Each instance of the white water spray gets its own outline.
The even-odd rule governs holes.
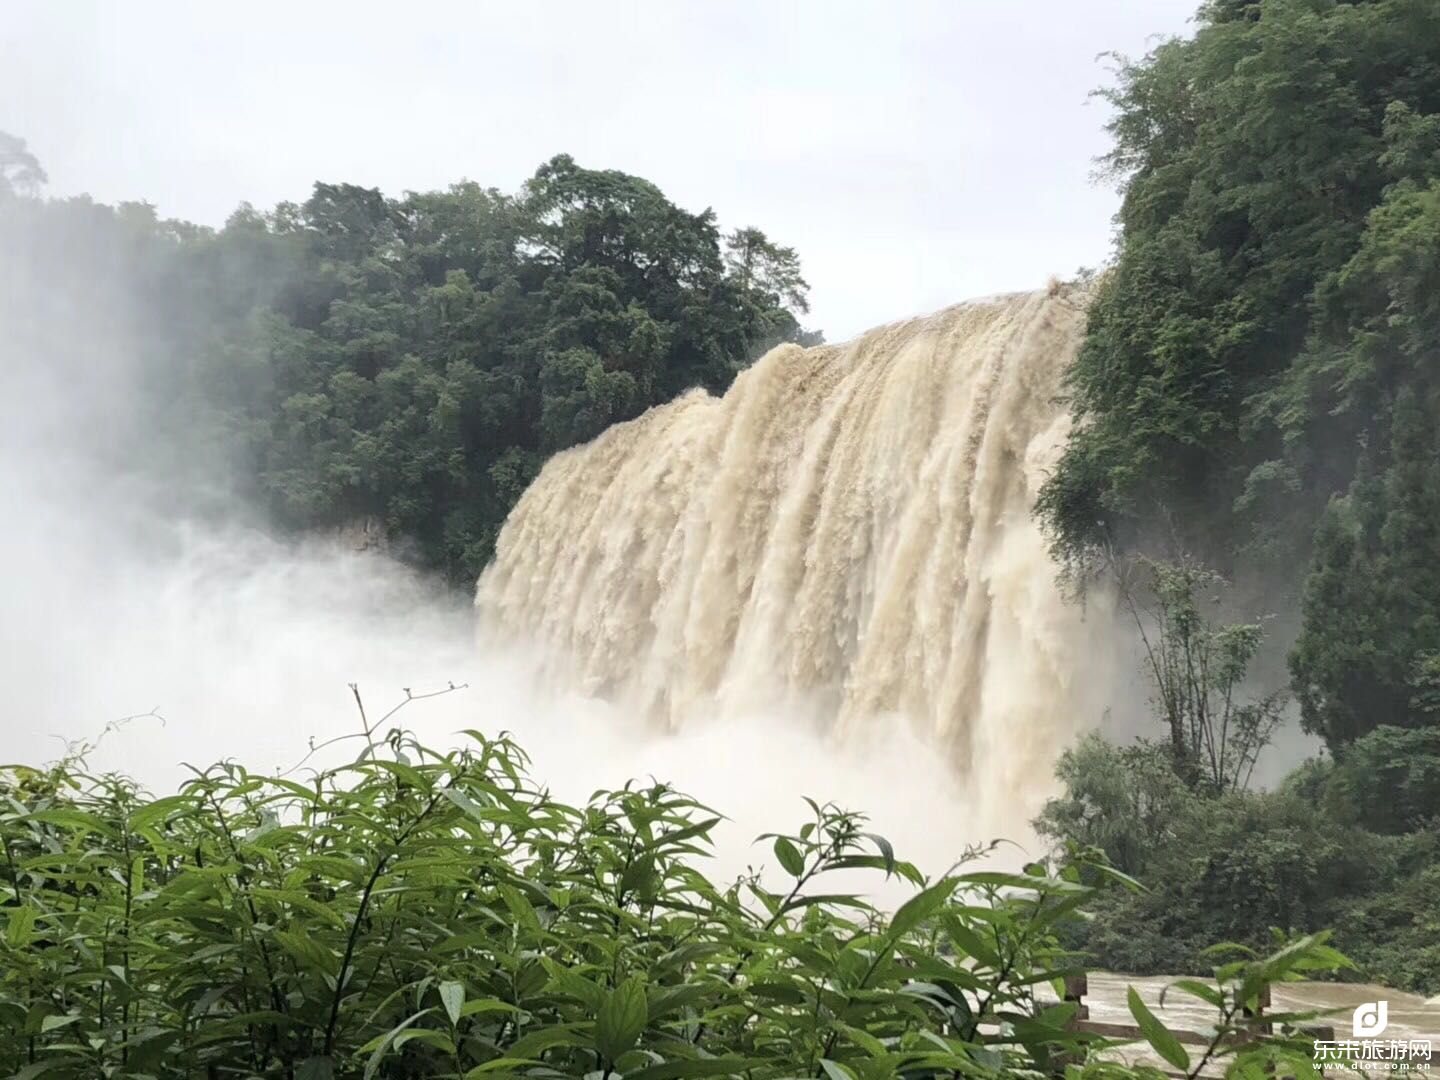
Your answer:
[[[1061,449],[1070,420],[1056,396],[1084,329],[1083,294],[1060,287],[956,306],[931,316],[881,328],[843,346],[776,348],[742,374],[722,399],[697,390],[551,460],[511,514],[476,594],[482,641],[530,639],[548,652],[552,677],[608,699],[666,729],[761,716],[810,725],[865,753],[898,734],[914,735],[955,766],[969,811],[1014,836],[1051,790],[1053,758],[1079,730],[1097,723],[1111,692],[1118,634],[1103,596],[1082,607],[1064,602],[1031,509],[1038,487]]]

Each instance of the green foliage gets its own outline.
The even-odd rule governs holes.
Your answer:
[[[1153,852],[1175,842],[1177,825],[1187,812],[1190,803],[1198,798],[1176,773],[1169,747],[1145,741],[1117,748],[1093,732],[1062,753],[1055,770],[1064,792],[1047,802],[1035,824],[1040,834],[1102,851],[1113,866],[1131,876],[1144,871]]]
[[[1080,580],[1102,568],[1149,566],[1147,552],[1192,550],[1278,601],[1301,592],[1303,621],[1289,663],[1304,726],[1324,738],[1337,763],[1302,767],[1275,793],[1233,791],[1254,756],[1205,752],[1259,643],[1259,626],[1210,627],[1195,601],[1211,582],[1163,564],[1141,588],[1116,575],[1146,640],[1150,674],[1180,774],[1220,797],[1183,799],[1157,770],[1154,747],[1113,749],[1093,739],[1061,759],[1066,794],[1049,805],[1037,825],[1055,840],[1099,845],[1155,891],[1105,897],[1081,936],[1102,963],[1128,970],[1204,969],[1199,950],[1220,936],[1260,947],[1256,926],[1341,927],[1341,944],[1377,977],[1432,990],[1440,985],[1440,961],[1423,884],[1436,881],[1440,710],[1440,79],[1440,8],[1427,0],[1217,0],[1202,6],[1194,38],[1164,42],[1140,62],[1119,61],[1107,168],[1123,188],[1117,261],[1097,283],[1087,334],[1068,381],[1078,426],[1037,504],[1068,572]],[[1281,703],[1272,697],[1240,707],[1241,744],[1262,745]]]
[[[1137,991],[1132,986],[1127,992],[1127,1005],[1146,1039],[1167,1063],[1183,1071],[1190,1070],[1190,1057],[1181,1044],[1143,1002]]]
[[[1440,986],[1440,914],[1436,910],[1435,898],[1440,891],[1440,841],[1433,830],[1395,840],[1380,849],[1388,870],[1392,865],[1397,876],[1373,891],[1355,896],[1335,905],[1334,911],[1340,931],[1339,945],[1363,955],[1367,972],[1388,984],[1433,995]]]
[[[1227,538],[1248,522],[1267,540],[1294,504],[1344,484],[1353,465],[1354,443],[1335,436],[1369,429],[1384,435],[1383,404],[1359,392],[1383,354],[1357,330],[1382,318],[1392,298],[1414,298],[1413,318],[1391,333],[1416,333],[1428,312],[1423,246],[1407,248],[1413,259],[1392,257],[1402,235],[1419,241],[1416,200],[1436,175],[1434,117],[1440,110],[1440,14],[1428,0],[1384,0],[1374,3],[1265,0],[1243,7],[1214,4],[1203,7],[1193,39],[1166,41],[1140,62],[1119,61],[1116,86],[1103,95],[1117,108],[1106,166],[1124,187],[1118,259],[1099,285],[1088,336],[1070,381],[1076,410],[1084,422],[1044,502],[1063,547],[1076,552],[1103,530],[1114,534],[1151,520],[1158,506],[1171,508],[1194,548],[1207,555],[1230,550]],[[1330,352],[1357,350],[1347,370]],[[1333,405],[1345,406],[1346,420],[1329,415]]]
[[[1169,564],[1141,558],[1137,565],[1116,574],[1122,600],[1130,611],[1144,647],[1146,663],[1159,716],[1168,729],[1172,765],[1176,774],[1196,789],[1215,794],[1247,788],[1256,762],[1280,721],[1285,697],[1276,692],[1246,701],[1241,694],[1251,664],[1264,638],[1259,622],[1217,625],[1206,616],[1200,592],[1214,592],[1225,584],[1219,576],[1190,561]],[[1149,578],[1138,583],[1131,580],[1137,568]]]
[[[1365,475],[1328,507],[1317,532],[1313,567],[1304,591],[1304,625],[1290,660],[1305,725],[1337,750],[1380,724],[1435,729],[1440,722],[1440,666],[1440,434],[1434,407],[1424,408],[1408,388],[1399,394],[1394,411],[1394,435],[1390,463],[1377,475]]]
[[[138,359],[141,405],[134,444],[118,448],[130,460],[140,448],[168,478],[192,474],[202,488],[218,463],[234,469],[243,490],[281,524],[298,530],[374,522],[402,553],[458,582],[471,582],[492,551],[501,523],[545,458],[695,386],[722,393],[738,371],[775,343],[819,340],[799,327],[807,290],[796,254],[754,229],[740,229],[723,242],[711,212],[682,211],[649,182],[620,172],[586,170],[563,154],[544,164],[515,196],[467,182],[395,199],[355,185],[318,183],[309,199],[262,214],[242,206],[219,232],[157,219],[152,208],[9,198],[0,204],[0,242],[17,260],[18,278],[35,282],[26,315],[72,306],[97,336],[129,347]],[[8,169],[23,149],[0,143],[0,169]],[[85,381],[83,348],[64,361]],[[71,322],[62,319],[43,333],[68,334]]]
[[[1091,1055],[1112,1044],[1072,1029],[1073,1007],[1036,991],[1078,969],[1056,936],[1098,892],[1081,880],[1106,868],[1093,854],[1015,873],[958,868],[930,882],[851,813],[810,801],[811,818],[793,834],[769,836],[784,876],[777,888],[753,874],[721,887],[702,873],[718,815],[661,783],[597,792],[583,807],[561,804],[528,778],[523,753],[508,740],[467,732],[468,747],[439,755],[394,730],[378,742],[379,722],[364,730],[365,749],[354,763],[308,774],[257,775],[229,762],[198,772],[174,794],[154,799],[120,776],[90,776],[75,757],[42,771],[12,766],[0,784],[0,1072],[30,1077],[251,1075],[317,1077],[625,1076],[649,1080],[690,1077],[1037,1075],[1066,1061],[1095,1076],[1134,1075]],[[826,881],[843,870],[910,884],[914,893],[890,915]],[[1219,1033],[1243,1034],[1225,1010],[1283,971],[1242,964],[1221,976]],[[1294,1049],[1281,1038],[1211,1048],[1253,1062],[1280,1060]],[[1318,942],[1291,949],[1293,970],[1339,961]],[[1146,1025],[1151,1042],[1168,1046],[1163,1028]]]
[[[1410,730],[1382,725],[1343,749],[1333,779],[1336,802],[1360,824],[1375,832],[1397,834],[1424,827],[1427,822],[1440,822],[1440,728]]]
[[[1264,578],[1271,593],[1295,588],[1320,520],[1294,677],[1307,725],[1337,747],[1378,723],[1417,725],[1415,670],[1440,648],[1440,536],[1435,533],[1437,430],[1440,411],[1440,15],[1431,0],[1260,0],[1205,4],[1193,39],[1166,41],[1139,62],[1119,61],[1116,85],[1104,95],[1116,109],[1106,166],[1124,188],[1117,260],[1098,283],[1086,339],[1068,379],[1078,428],[1038,503],[1061,557],[1082,577],[1108,543],[1154,551],[1162,536],[1220,566]]]
[[[356,763],[298,782],[223,765],[201,772],[176,795],[152,800],[118,777],[89,778],[70,766],[17,777],[0,820],[5,852],[6,963],[0,981],[0,1068],[55,1076],[253,1074],[427,1076],[632,1074],[636,1076],[794,1075],[830,1064],[847,1075],[892,1075],[897,1068],[986,1069],[976,1062],[1030,1061],[1061,1028],[1032,997],[1030,987],[1064,959],[1051,944],[1050,923],[1090,891],[1065,877],[1005,879],[1022,891],[1003,897],[985,874],[946,878],[923,889],[888,923],[859,897],[801,892],[833,869],[868,865],[924,883],[860,831],[858,817],[816,804],[813,821],[784,842],[792,885],[777,893],[753,879],[719,889],[696,866],[718,817],[663,785],[598,793],[585,807],[564,806],[533,786],[514,746],[474,735],[473,748],[440,756],[395,736],[385,757],[373,745]],[[981,1047],[976,1026],[988,1017],[1029,1016],[1031,1033]],[[936,950],[951,924],[987,944],[985,961]],[[979,919],[966,904],[993,900]]]
[[[1434,797],[1433,782],[1440,767],[1440,752],[1416,733],[1381,728],[1338,764],[1312,762],[1295,771],[1277,791],[1233,791],[1214,797],[1197,797],[1165,768],[1168,755],[1153,745],[1114,747],[1094,735],[1063,755],[1058,771],[1066,790],[1036,819],[1036,829],[1061,847],[1093,844],[1125,862],[1125,869],[1149,888],[1142,892],[1109,892],[1096,898],[1093,919],[1070,926],[1068,940],[1102,967],[1140,973],[1207,972],[1206,948],[1219,939],[1262,950],[1272,945],[1267,926],[1306,934],[1337,926],[1336,944],[1355,960],[1361,976],[1431,993],[1440,986],[1440,960],[1432,889],[1440,877],[1440,837],[1430,820],[1401,808]]]

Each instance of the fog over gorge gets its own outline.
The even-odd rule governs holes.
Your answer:
[[[182,388],[216,311],[262,309],[283,287],[283,257],[247,264],[244,234],[226,241],[240,270],[206,285],[203,312],[174,301],[177,283],[127,279],[128,252],[95,244],[76,223],[0,245],[5,583],[2,669],[14,700],[6,758],[40,761],[128,716],[91,757],[161,788],[218,756],[266,769],[290,765],[316,740],[354,729],[353,681],[372,713],[452,682],[467,688],[405,707],[398,720],[440,746],[459,728],[512,729],[534,757],[536,773],[572,797],[651,772],[695,792],[738,820],[735,846],[798,815],[802,793],[866,810],[902,851],[939,870],[969,843],[1006,835],[1036,849],[1027,820],[1055,785],[1049,762],[1080,731],[1103,724],[1129,731],[1143,695],[1096,618],[1062,609],[1023,506],[1064,432],[1023,427],[1032,459],[990,463],[981,542],[903,582],[930,523],[915,509],[940,492],[965,498],[962,437],[943,447],[930,427],[902,445],[904,395],[877,393],[878,421],[855,390],[830,478],[861,468],[855,491],[828,497],[822,585],[790,593],[795,545],[807,543],[800,437],[827,422],[807,411],[792,443],[759,446],[761,468],[794,469],[753,511],[786,515],[780,534],[747,520],[741,562],[770,576],[753,605],[723,583],[723,542],[686,564],[716,602],[709,627],[679,626],[700,607],[649,563],[630,577],[608,565],[603,586],[567,577],[570,595],[591,598],[573,638],[647,637],[650,617],[671,620],[655,641],[604,658],[564,641],[565,597],[519,612],[530,547],[494,572],[481,645],[466,595],[410,568],[406,550],[356,550],[351,534],[280,529],[252,496],[249,469]],[[527,11],[450,14],[455,33],[383,34],[386,17],[343,21],[272,6],[216,35],[201,14],[175,9],[149,24],[94,7],[69,20],[39,4],[16,7],[22,34],[0,41],[16,104],[0,127],[26,139],[50,176],[35,194],[61,201],[86,192],[139,218],[176,216],[216,230],[243,199],[265,213],[318,181],[350,180],[397,198],[469,177],[511,189],[546,155],[569,149],[587,165],[652,176],[687,212],[714,203],[725,228],[763,218],[804,257],[814,326],[840,339],[988,290],[1028,288],[1103,257],[1113,193],[1084,181],[1102,141],[1103,111],[1088,99],[1107,47],[1143,48],[1152,34],[1185,26],[1188,3],[1114,5],[1072,29],[1026,12],[920,4],[913,26],[860,4],[835,24],[790,10],[775,36],[752,33],[764,11],[613,14],[575,5],[559,27]],[[947,423],[966,414],[970,375],[985,384],[1009,359],[981,348],[947,379],[944,348],[909,373],[911,398],[946,394]],[[651,539],[703,545],[693,521],[721,518],[742,472],[732,471],[712,497],[702,482],[683,516],[644,518]],[[990,609],[977,588],[957,617],[944,581],[1004,552],[1007,600]],[[906,552],[846,550],[852,512],[870,534],[906,527]],[[926,491],[901,512],[872,491],[924,466]],[[1050,350],[1028,405],[1048,426],[1061,351]],[[262,365],[238,351],[216,365],[240,386]],[[698,381],[727,385],[731,369],[649,391],[664,402]],[[923,629],[905,634],[910,607],[925,592],[936,602]],[[1033,42],[1020,64],[985,44],[995,37]],[[614,80],[615,60],[654,65],[647,80]],[[1065,675],[1074,641],[1077,626],[1094,661]],[[813,605],[788,628],[774,609],[793,597]],[[525,86],[524,108],[470,108]],[[791,64],[800,26],[821,63]],[[854,358],[833,348],[810,364],[841,372]],[[1005,764],[968,775],[955,763],[978,754]],[[626,120],[643,102],[667,137]],[[666,593],[662,611],[625,603],[655,588]],[[711,412],[745,410],[745,395],[715,396]],[[337,52],[318,66],[303,41],[324,39]],[[727,689],[695,670],[699,666],[729,667]],[[576,427],[551,441],[584,444],[596,429]],[[1020,133],[1054,119],[1045,148]],[[745,658],[728,651],[743,610]],[[115,147],[115,133],[144,127],[145,139]],[[874,615],[878,630],[859,651],[857,629]],[[185,96],[207,67],[226,76]],[[468,267],[467,236],[446,258]],[[644,487],[631,490],[626,513],[645,507]],[[1023,639],[1013,671],[995,662]],[[263,27],[281,19],[294,31],[277,39]],[[924,138],[957,122],[957,140]],[[764,350],[725,343],[748,362]],[[579,91],[590,80],[619,98]],[[155,357],[174,338],[178,359]],[[464,101],[465,124],[445,122]],[[673,472],[692,469],[679,447]]]
[[[15,706],[7,750],[16,761],[52,760],[70,743],[96,742],[88,760],[162,790],[221,757],[266,771],[292,767],[313,744],[359,730],[354,683],[372,720],[415,694],[394,721],[434,747],[452,746],[463,728],[512,732],[533,757],[535,776],[572,801],[638,776],[669,780],[736,819],[721,831],[726,866],[743,867],[749,838],[798,815],[803,794],[865,810],[898,847],[928,869],[944,869],[970,845],[1005,837],[1021,845],[1007,862],[1040,853],[1028,823],[1054,789],[1053,760],[1083,732],[1099,728],[1126,736],[1145,725],[1137,643],[1103,587],[1080,603],[1065,600],[1029,507],[1068,431],[1057,383],[1079,339],[1087,290],[1068,286],[965,304],[818,349],[781,348],[748,371],[722,399],[697,391],[553,460],[515,512],[472,608],[465,595],[397,559],[364,523],[296,536],[274,528],[243,492],[236,466],[177,398],[167,399],[145,348],[168,309],[99,260],[72,266],[67,250],[39,251],[17,244],[6,258],[3,483],[6,506],[4,604],[25,616],[5,621],[0,659]],[[1284,734],[1260,767],[1261,780],[1301,754]],[[319,755],[332,764],[360,746],[347,740]]]
[[[723,865],[735,872],[751,859],[750,837],[804,814],[803,793],[865,809],[899,849],[925,865],[944,868],[970,843],[1025,834],[1025,822],[968,805],[949,763],[925,738],[899,728],[891,738],[844,745],[777,706],[708,718],[701,708],[681,730],[662,731],[624,706],[585,697],[554,678],[555,660],[499,632],[477,647],[472,607],[458,596],[378,550],[358,551],[351,536],[282,539],[237,495],[228,468],[185,434],[157,436],[138,393],[144,357],[133,336],[146,319],[131,296],[96,277],[80,311],[46,309],[27,266],[12,257],[4,262],[3,448],[0,452],[0,492],[5,506],[3,604],[14,616],[0,628],[0,663],[11,704],[6,724],[6,760],[35,763],[60,757],[68,742],[96,741],[91,767],[126,771],[160,792],[221,757],[266,770],[289,768],[306,755],[307,744],[358,730],[357,709],[348,685],[356,683],[372,719],[405,699],[457,685],[455,692],[408,704],[394,720],[433,746],[453,745],[461,728],[512,732],[531,755],[535,775],[566,799],[583,800],[596,788],[654,775],[706,800],[734,820],[720,830]],[[344,742],[317,759],[334,763],[359,750]],[[924,781],[895,785],[898,774]]]

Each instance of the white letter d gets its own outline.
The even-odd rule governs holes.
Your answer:
[[[1378,1036],[1387,1028],[1388,1018],[1388,1000],[1369,1003],[1363,1003],[1353,1011],[1353,1033],[1355,1038],[1365,1038]]]

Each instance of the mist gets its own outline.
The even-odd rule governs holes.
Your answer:
[[[274,527],[248,496],[242,471],[183,398],[166,392],[176,361],[156,353],[185,314],[163,290],[128,273],[130,265],[81,232],[59,243],[44,230],[15,232],[1,253],[0,500],[6,512],[0,666],[11,703],[3,758],[34,765],[86,743],[92,768],[125,771],[158,792],[222,757],[262,772],[291,767],[315,744],[360,730],[355,686],[372,720],[407,698],[457,688],[404,706],[394,720],[433,748],[456,746],[462,729],[513,733],[532,756],[535,777],[572,802],[639,776],[670,781],[733,819],[717,833],[728,873],[747,865],[751,837],[801,821],[804,795],[865,811],[902,854],[937,873],[974,845],[1005,836],[1031,855],[1040,853],[1027,821],[1055,786],[1048,765],[1076,733],[1095,726],[1120,739],[1152,733],[1137,652],[1100,603],[1087,615],[1047,598],[1047,563],[1020,510],[995,518],[1010,521],[993,588],[1013,593],[1014,613],[1032,621],[1045,656],[1055,641],[1066,641],[1045,677],[981,658],[996,676],[971,688],[971,713],[988,701],[995,721],[977,743],[994,762],[966,780],[936,732],[880,715],[840,737],[818,717],[833,716],[837,702],[795,691],[710,706],[691,692],[683,724],[637,708],[568,691],[598,681],[526,621],[494,613],[480,638],[469,597],[412,569],[383,546],[358,543],[354,529],[296,536]],[[1261,783],[1303,754],[1284,738],[1261,761]],[[1034,452],[1050,447],[1056,433],[1040,418]],[[358,747],[342,742],[319,759],[337,761]],[[1002,456],[994,480],[1010,490]],[[621,582],[607,596],[636,595]],[[1010,710],[1035,714],[1017,726]]]
[[[28,259],[22,244],[1,255],[0,502],[3,506],[0,667],[8,698],[2,760],[36,766],[87,742],[91,769],[125,771],[157,793],[171,789],[196,768],[228,757],[257,772],[290,768],[311,744],[359,730],[354,683],[372,719],[414,695],[455,687],[455,691],[405,705],[393,721],[437,749],[458,745],[462,728],[511,732],[531,756],[534,776],[570,801],[638,776],[670,781],[730,818],[717,833],[721,868],[731,874],[769,853],[749,846],[754,835],[805,821],[803,794],[865,811],[902,856],[941,871],[972,842],[1027,835],[1026,822],[971,815],[946,761],[908,734],[842,747],[780,715],[728,716],[723,725],[699,717],[682,732],[663,734],[614,705],[568,693],[552,678],[541,681],[542,657],[517,641],[480,651],[468,597],[442,587],[380,550],[359,551],[344,535],[292,538],[279,533],[244,499],[233,471],[180,416],[155,417],[145,327],[163,314],[102,265],[64,264],[58,251]],[[334,763],[359,749],[342,742],[317,759]]]

